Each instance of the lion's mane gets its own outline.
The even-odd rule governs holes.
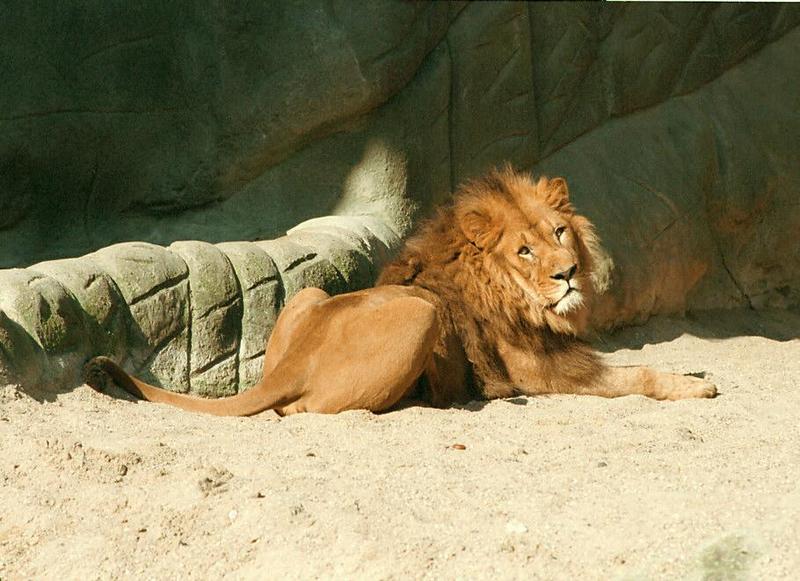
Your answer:
[[[509,379],[497,351],[501,339],[524,349],[540,359],[543,368],[552,367],[552,374],[592,374],[599,364],[593,352],[576,337],[584,330],[593,294],[600,289],[594,271],[601,254],[599,242],[592,225],[586,218],[577,214],[569,201],[565,182],[562,178],[532,180],[530,176],[505,168],[491,172],[483,178],[466,183],[455,193],[451,201],[438,209],[434,216],[421,224],[418,230],[406,243],[398,257],[383,269],[377,284],[394,284],[420,287],[430,292],[437,304],[444,334],[437,352],[452,359],[454,349],[460,351],[467,369],[462,375],[470,385],[467,397],[509,395]],[[583,288],[584,300],[581,307],[565,315],[559,315],[533,304],[504,268],[489,259],[480,244],[481,237],[502,236],[507,208],[517,208],[532,196],[559,212],[575,233],[581,266],[586,282]],[[474,214],[487,219],[476,240],[468,238],[469,221]],[[433,400],[460,399],[456,394],[432,394]]]

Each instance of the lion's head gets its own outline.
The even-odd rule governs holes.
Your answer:
[[[490,173],[483,179],[467,184],[456,198],[454,208],[455,220],[473,257],[482,261],[483,268],[491,274],[491,284],[496,285],[506,300],[525,301],[529,315],[537,325],[545,324],[557,332],[577,333],[586,325],[589,301],[599,289],[594,273],[600,251],[599,242],[592,226],[586,218],[576,214],[570,201],[566,181],[562,178],[540,178],[536,181],[509,168]]]

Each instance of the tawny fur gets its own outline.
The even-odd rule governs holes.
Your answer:
[[[192,410],[223,415],[248,415],[272,408],[282,414],[306,411],[329,413],[358,408],[380,411],[390,408],[403,398],[413,397],[440,407],[471,399],[559,393],[591,394],[612,397],[636,393],[659,399],[715,396],[715,386],[704,380],[637,367],[609,368],[579,336],[585,327],[598,280],[594,275],[601,249],[590,221],[574,212],[564,178],[534,180],[507,167],[467,184],[408,240],[397,258],[385,267],[375,288],[332,297],[317,289],[306,289],[289,302],[280,316],[267,347],[263,376],[258,385],[236,396],[213,401],[172,393],[136,380],[107,358],[97,358],[88,366],[94,378],[98,369],[111,375],[120,386],[136,396]]]

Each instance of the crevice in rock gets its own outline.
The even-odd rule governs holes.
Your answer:
[[[176,277],[170,278],[152,287],[144,293],[134,298],[130,301],[129,306],[133,306],[165,290],[175,287],[188,278],[188,265],[186,273]]]
[[[527,9],[528,31],[530,78],[530,87],[528,92],[531,94],[531,106],[533,110],[531,117],[533,127],[529,129],[533,132],[534,138],[532,141],[536,149],[533,156],[533,162],[537,161],[542,151],[541,134],[541,113],[537,103],[536,81],[534,67],[534,61],[536,58],[536,54],[534,50],[534,28],[532,10],[534,2],[529,2],[526,7]]]
[[[184,196],[171,200],[138,200],[133,202],[127,207],[122,210],[120,214],[135,214],[156,217],[172,216],[191,211],[198,211],[210,208],[226,200],[227,196],[221,194],[206,199],[196,200],[192,200]],[[173,193],[179,193],[174,190]]]
[[[263,349],[254,354],[243,358],[244,361],[251,361],[259,358],[265,356],[265,351],[267,350]]]
[[[651,110],[663,105],[675,99],[692,95],[700,91],[712,83],[722,78],[726,73],[747,61],[756,57],[766,49],[776,43],[781,41],[794,31],[800,29],[800,24],[791,28],[784,34],[766,43],[756,50],[746,55],[723,70],[719,72],[719,74],[700,85],[682,93],[673,95],[659,102],[626,111],[624,114],[612,116],[603,120],[600,124],[589,127],[572,138],[568,141],[547,152],[545,156],[539,160],[540,162],[545,160],[556,154],[561,150],[594,131],[601,128],[612,120],[621,119],[628,117],[635,114]],[[576,90],[576,94],[581,91]]]
[[[237,163],[244,168],[235,178],[228,177],[225,181],[236,183],[236,187],[225,195],[224,199],[231,199],[246,190],[249,184],[261,178],[267,171],[282,164],[293,154],[297,154],[349,126],[358,120],[371,115],[398,97],[418,76],[419,71],[424,68],[436,50],[444,43],[448,43],[449,32],[460,18],[467,10],[468,6],[464,5],[451,20],[439,38],[429,46],[425,54],[421,56],[413,72],[401,83],[385,94],[380,95],[372,102],[362,106],[340,117],[332,118],[318,124],[296,140],[255,153]]]
[[[5,117],[0,117],[0,121],[5,122],[19,121],[59,115],[79,115],[83,114],[90,115],[118,115],[141,114],[155,114],[176,113],[183,110],[179,108],[155,108],[157,109],[123,110],[116,110],[110,109],[106,110],[80,109],[60,109],[48,111],[31,112]]]
[[[712,14],[716,9],[716,7],[709,10],[700,12],[700,17],[703,21],[694,31],[694,36],[691,41],[691,48],[682,63],[673,76],[670,84],[670,96],[675,95],[676,89],[683,81],[688,69],[701,45],[702,39],[709,29]],[[663,13],[657,11],[665,20],[674,26],[666,17]],[[684,34],[688,31],[682,31]]]
[[[730,279],[747,303],[749,309],[755,310],[749,295],[746,292],[734,276],[727,264],[724,254],[718,241],[713,232],[711,234],[717,247],[720,258],[720,261],[722,266],[730,278]]]
[[[475,159],[491,148],[500,143],[511,141],[515,141],[523,139],[529,135],[531,131],[529,130],[518,130],[507,134],[501,135],[482,145],[478,150],[471,154],[471,159]]]
[[[312,260],[317,257],[317,252],[308,252],[292,261],[288,264],[284,270],[286,272],[290,271],[304,263]]]
[[[493,94],[497,92],[499,87],[507,74],[508,70],[512,68],[520,53],[520,46],[518,45],[514,47],[511,53],[503,63],[498,66],[497,71],[489,85],[489,87],[486,92],[486,96],[494,96]],[[516,15],[515,19],[519,17]]]
[[[434,7],[433,2],[424,7],[421,13],[415,14],[413,19],[409,25],[398,35],[402,39],[396,44],[395,44],[376,55],[364,61],[362,65],[365,68],[371,67],[379,63],[391,54],[401,50],[409,38],[413,38],[414,29],[418,27],[422,19],[428,19]],[[416,76],[416,70],[412,77]],[[427,58],[427,53],[423,59]]]
[[[187,307],[187,340],[186,353],[185,384],[190,393],[192,389],[191,380],[192,345],[193,343],[193,313],[192,290],[191,280],[189,276],[189,267],[182,257],[176,255],[186,265],[187,273],[185,277],[187,281],[186,301]]]
[[[734,276],[726,260],[722,244],[714,227],[713,213],[711,209],[710,190],[714,181],[719,179],[724,172],[725,158],[721,153],[721,145],[717,129],[711,121],[708,129],[711,135],[711,153],[713,157],[701,188],[703,199],[704,222],[708,225],[708,232],[720,261],[721,266],[725,271],[733,284],[747,304],[750,309],[754,309],[751,299]]]
[[[455,69],[452,48],[448,36],[445,36],[445,42],[449,63],[449,86],[448,109],[448,141],[449,159],[450,181],[450,189],[453,193],[456,187],[455,168],[454,137],[454,124],[453,120],[455,91]]]
[[[130,305],[125,301],[124,296],[119,286],[110,273],[103,269],[102,272],[108,282],[110,289],[110,294],[119,300],[119,304],[115,307],[119,309],[119,314],[114,316],[110,321],[114,319],[118,316],[122,316],[124,320],[124,324],[126,328],[126,332],[129,332],[130,327],[134,319],[130,309]],[[130,356],[130,353],[125,353],[122,360],[118,362],[121,364]],[[112,330],[102,326],[102,330],[107,333]],[[126,339],[125,345],[128,346]]]
[[[649,244],[653,244],[664,234],[669,230],[676,224],[688,216],[690,212],[685,212],[681,214],[676,216],[665,226],[660,230],[650,239]]]
[[[86,290],[93,286],[102,280],[103,276],[99,273],[92,273],[86,280],[83,285],[83,289]]]
[[[90,316],[72,290],[55,277],[49,275],[37,273],[37,276],[29,281],[29,284],[35,282],[46,280],[60,288],[71,304],[71,309],[78,314],[81,327],[80,340],[75,344],[67,346],[68,349],[73,349],[81,351],[84,356],[89,352],[94,350],[95,346],[91,344],[89,330],[90,324],[88,319]],[[45,349],[45,354],[48,358],[56,353]],[[41,338],[35,338],[37,343],[41,342]],[[40,292],[36,289],[34,292]]]
[[[678,219],[681,215],[676,205],[669,196],[655,188],[642,181],[629,176],[627,174],[617,171],[615,173],[632,183],[638,186],[643,190],[652,194],[670,211],[674,218]]]
[[[269,276],[263,279],[258,280],[250,286],[243,290],[251,291],[262,286],[275,282],[279,282],[279,276],[275,275],[273,276]]]
[[[672,95],[668,98],[661,102],[662,103],[666,102],[672,99],[689,95],[695,93],[723,76],[729,71],[735,68],[744,62],[757,56],[767,48],[780,41],[787,36],[800,27],[800,25],[796,25],[788,30],[783,35],[766,42],[756,50],[747,54],[719,71],[717,75],[711,78],[699,85],[691,89],[681,93],[677,93]],[[661,103],[654,104],[654,105],[630,111],[626,114],[634,113],[644,109],[648,109]]]
[[[239,371],[241,357],[240,353],[242,341],[244,316],[244,297],[241,282],[235,269],[229,258],[225,253],[220,251],[224,259],[227,263],[232,274],[235,285],[235,294],[232,300],[227,302],[230,306],[234,305],[237,299],[240,305],[239,319],[236,328],[236,342],[233,350],[234,362],[234,380],[233,385],[237,394],[240,390],[240,369]]]
[[[170,343],[184,332],[184,329],[191,336],[191,325],[190,323],[186,326],[180,326],[159,341],[150,351],[149,355],[137,366],[139,370],[141,370],[149,366],[162,350]],[[187,379],[188,377],[188,364],[187,366]]]
[[[228,299],[220,303],[215,304],[209,307],[197,316],[197,320],[203,319],[210,315],[212,312],[229,307],[235,305],[236,301],[242,299],[240,290],[238,295],[234,295]],[[237,289],[238,287],[238,280],[237,282]],[[234,276],[235,278],[235,271]]]
[[[190,371],[191,376],[195,377],[203,373],[229,359],[233,357],[236,359],[235,364],[236,385],[238,386],[238,345],[236,348],[219,354],[219,355],[197,369]]]
[[[134,44],[145,43],[157,39],[166,37],[167,35],[163,33],[158,34],[147,34],[123,39],[108,45],[103,46],[81,57],[78,62],[82,64],[86,61],[104,53],[110,51],[123,47],[128,47]]]
[[[276,313],[279,316],[285,305],[287,300],[286,291],[286,284],[281,272],[278,268],[277,285],[275,291]],[[273,328],[268,331],[265,338],[262,341],[264,348],[260,350],[254,355],[246,358],[245,361],[250,361],[265,355],[266,351],[266,346],[268,338],[274,330],[274,325]],[[243,385],[237,384],[237,391],[240,393],[253,386],[251,385]],[[270,259],[275,264],[271,256],[268,255]],[[275,325],[277,322],[277,318],[276,316]]]

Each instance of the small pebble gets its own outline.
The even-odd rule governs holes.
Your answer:
[[[238,516],[238,512],[236,510],[232,510],[228,513],[228,517],[230,521],[234,521],[237,517]]]
[[[452,445],[451,444],[450,448],[456,450],[465,450],[466,448],[466,446],[462,444],[457,443]]]
[[[527,532],[528,530],[527,526],[517,521],[509,521],[506,526],[506,532],[514,534],[522,534]]]

